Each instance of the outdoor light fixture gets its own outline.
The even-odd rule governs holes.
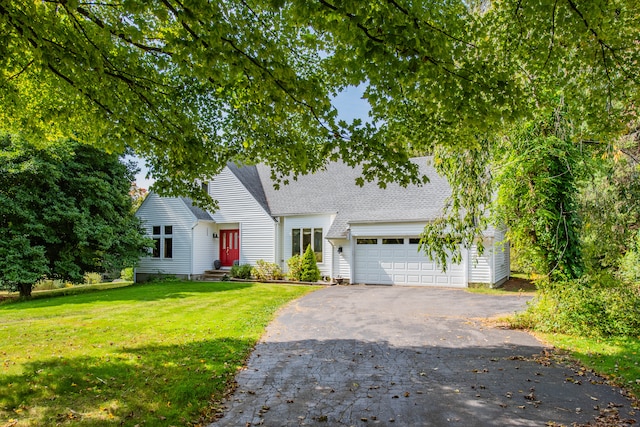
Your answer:
[[[338,247],[337,251],[338,253],[342,253],[343,252],[343,248],[341,246],[339,247]]]

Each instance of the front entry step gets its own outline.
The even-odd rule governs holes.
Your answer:
[[[221,281],[224,276],[229,274],[229,270],[206,270],[202,276],[202,280],[207,281]]]

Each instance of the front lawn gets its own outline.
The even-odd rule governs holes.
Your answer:
[[[170,281],[74,295],[0,305],[0,426],[34,426],[64,424],[83,426],[160,426],[205,424],[212,419],[216,406],[230,386],[235,375],[278,307],[317,288],[302,286],[219,282],[220,283]]]
[[[626,389],[635,397],[640,399],[640,337],[618,337],[596,338],[583,337],[561,334],[537,334],[541,339],[558,348],[567,351],[585,367],[603,375],[613,383]]]

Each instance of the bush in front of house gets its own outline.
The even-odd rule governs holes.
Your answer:
[[[235,278],[244,279],[249,279],[251,278],[252,270],[252,266],[249,264],[244,264],[240,265],[233,265],[231,268],[230,273],[231,277]]]
[[[279,266],[275,263],[269,262],[262,260],[258,260],[256,265],[251,271],[252,276],[261,281],[272,280],[280,280],[283,278],[283,274]]]
[[[301,269],[301,273],[300,277],[301,281],[310,282],[316,282],[320,280],[320,272],[317,266],[316,256],[311,247],[309,244],[302,258]]]
[[[97,284],[102,282],[102,274],[94,272],[85,272],[83,276],[83,283],[88,285],[93,284]]]
[[[288,269],[287,274],[287,279],[294,281],[300,281],[302,272],[302,258],[297,254],[290,258],[287,262]]]
[[[131,267],[129,267],[122,270],[121,270],[120,274],[120,278],[125,281],[133,281],[134,277],[134,269]]]

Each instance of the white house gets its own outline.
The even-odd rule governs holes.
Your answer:
[[[158,242],[153,254],[141,260],[135,274],[139,281],[156,274],[168,274],[197,279],[207,270],[212,269],[214,260],[220,260],[224,269],[236,262],[254,264],[261,259],[279,264],[286,271],[286,261],[295,254],[302,254],[308,245],[312,245],[322,275],[334,278],[341,277],[352,283],[466,287],[472,282],[497,286],[507,280],[510,272],[508,244],[504,243],[504,230],[491,227],[484,234],[485,252],[479,257],[475,247],[462,249],[462,263],[449,265],[445,272],[433,261],[418,251],[419,236],[427,222],[442,215],[444,204],[450,193],[450,185],[428,163],[428,158],[412,159],[431,180],[427,185],[404,187],[391,183],[383,190],[373,183],[366,183],[361,188],[354,182],[361,172],[342,163],[330,163],[325,170],[311,175],[301,176],[276,190],[272,182],[269,168],[263,165],[239,167],[231,163],[207,185],[209,193],[218,201],[219,209],[211,214],[192,206],[188,198],[162,198],[154,194],[149,195],[136,214],[144,220],[149,234]]]

